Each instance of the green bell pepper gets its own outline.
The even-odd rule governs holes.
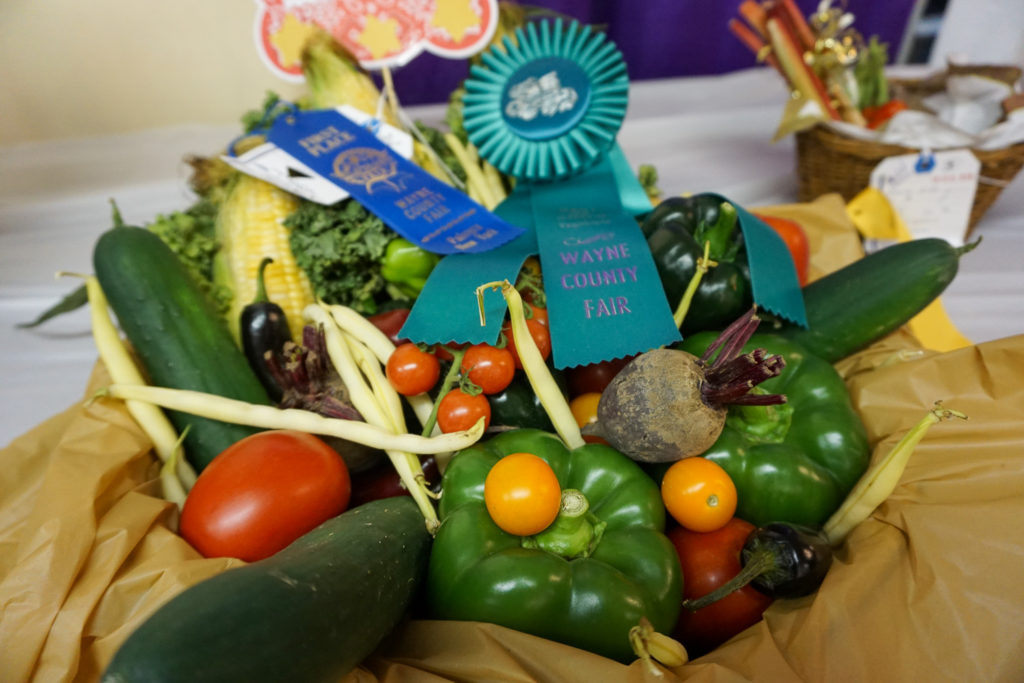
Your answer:
[[[710,245],[709,258],[717,264],[703,275],[681,329],[684,335],[703,330],[721,329],[744,313],[753,303],[752,288],[744,243],[735,208],[714,195],[701,194],[687,197],[673,196],[659,203],[644,219],[641,226],[660,276],[670,307],[676,308],[696,271],[698,259],[703,256],[705,241]]]
[[[703,456],[721,465],[735,482],[738,496],[737,516],[758,526],[774,522],[820,526],[839,506],[866,469],[870,458],[869,444],[864,426],[853,405],[844,381],[828,362],[811,354],[794,342],[770,333],[755,333],[744,348],[745,353],[759,347],[783,357],[786,365],[779,376],[765,381],[757,390],[787,395],[787,403],[773,406],[730,406],[723,433]],[[715,338],[715,333],[700,333],[683,340],[677,347],[699,356]]]
[[[608,445],[589,444],[570,452],[556,436],[537,430],[523,429],[506,432],[456,454],[443,475],[440,508],[441,525],[434,542],[428,573],[428,597],[433,615],[439,618],[491,622],[627,662],[634,657],[628,631],[646,616],[658,632],[671,633],[680,610],[682,578],[676,550],[664,534],[665,512],[657,485],[638,465]],[[563,490],[579,490],[590,507],[579,517],[563,509],[556,521],[541,534],[525,538],[504,532],[492,521],[484,502],[484,482],[489,471],[504,455],[527,451],[545,460],[552,467]]]
[[[396,287],[403,296],[414,300],[424,286],[428,277],[440,259],[439,255],[430,252],[401,237],[393,238],[387,245],[381,264],[381,275],[387,282]]]

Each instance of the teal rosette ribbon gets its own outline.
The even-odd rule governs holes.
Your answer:
[[[483,253],[448,255],[435,267],[400,334],[423,343],[495,343],[505,314],[505,301],[497,291],[484,293],[485,327],[480,324],[476,286],[503,278],[513,282],[526,257],[538,253],[544,275],[555,367],[562,368],[627,356],[678,341],[680,337],[648,248],[634,216],[650,211],[650,204],[615,140],[628,106],[628,73],[620,52],[604,35],[576,22],[556,21],[531,23],[482,55],[481,65],[473,66],[464,97],[464,124],[471,141],[494,167],[517,179],[515,191],[494,211],[499,217],[525,230],[524,234],[504,246]]]

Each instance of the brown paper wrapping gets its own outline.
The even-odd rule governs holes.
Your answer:
[[[774,603],[760,622],[710,654],[656,678],[637,662],[626,666],[586,652],[493,625],[423,620],[405,621],[344,683],[447,681],[583,682],[606,681],[945,681],[1024,681],[1024,335],[941,354],[926,350],[902,330],[839,365],[866,426],[878,459],[939,400],[970,417],[934,425],[916,450],[895,493],[848,537],[821,589],[811,597]],[[6,682],[95,681],[127,635],[162,603],[188,586],[238,563],[233,560],[203,559],[176,534],[177,509],[153,495],[157,467],[144,436],[117,401],[100,399],[70,408],[24,434],[0,453],[0,678]],[[859,257],[860,245],[837,196],[806,204],[762,209],[801,221],[809,230],[813,246],[812,278]],[[109,381],[98,364],[84,398]]]

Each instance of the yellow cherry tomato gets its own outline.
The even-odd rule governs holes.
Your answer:
[[[570,409],[577,423],[580,428],[597,420],[597,410],[601,395],[599,392],[590,392],[579,395],[570,402]]]
[[[601,392],[589,392],[579,395],[570,401],[570,410],[579,427],[582,428],[591,423],[596,422],[597,418],[597,410],[601,395]],[[583,435],[584,442],[608,444],[606,440],[600,437],[592,435]]]
[[[722,467],[710,460],[700,457],[689,457],[676,462],[666,472],[662,481],[661,492],[664,505],[672,517],[683,527],[698,532],[709,532],[721,528],[734,516],[737,503],[737,492],[734,483]]]
[[[558,515],[561,499],[561,489],[555,473],[547,462],[533,454],[521,452],[504,456],[492,467],[485,480],[484,491],[485,505],[492,519],[503,530],[513,535],[527,536],[536,534],[547,528]]]

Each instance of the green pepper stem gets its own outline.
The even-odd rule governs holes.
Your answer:
[[[587,557],[593,552],[604,531],[605,523],[597,521],[589,512],[589,503],[583,493],[576,489],[564,489],[562,493],[559,513],[554,522],[543,531],[531,537],[523,537],[523,547],[541,549],[568,559]]]
[[[709,226],[703,223],[698,228],[695,235],[699,243],[710,243],[710,258],[716,261],[726,258],[730,250],[730,242],[738,220],[738,214],[734,206],[727,202],[722,202],[716,222]]]
[[[777,565],[777,556],[770,548],[762,547],[755,550],[748,555],[746,562],[738,573],[726,583],[702,597],[683,601],[682,607],[690,611],[695,612],[714,603],[732,593],[742,588],[758,577],[775,569]]]
[[[256,289],[255,297],[251,303],[265,303],[269,302],[269,298],[267,294],[265,283],[265,270],[268,265],[274,261],[271,257],[264,257],[261,261],[258,267]]]

